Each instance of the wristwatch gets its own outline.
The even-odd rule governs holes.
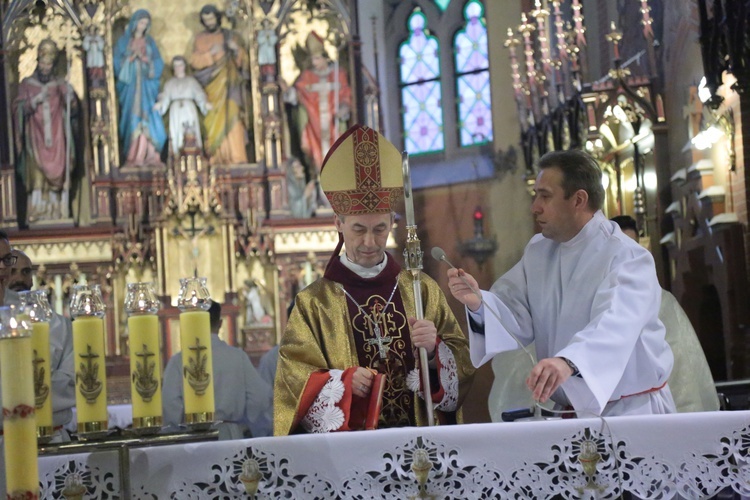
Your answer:
[[[571,376],[575,377],[580,376],[580,372],[578,368],[572,361],[567,358],[563,357],[560,358],[571,368],[572,372],[573,372]]]

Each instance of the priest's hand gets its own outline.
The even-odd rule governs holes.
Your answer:
[[[352,377],[352,391],[354,395],[361,397],[367,397],[371,390],[374,379],[374,372],[368,368],[358,367]]]
[[[418,320],[413,317],[408,318],[411,331],[411,339],[412,345],[416,348],[425,348],[430,359],[434,356],[437,340],[437,331],[433,322],[425,319]]]
[[[560,357],[553,357],[540,360],[534,367],[526,381],[526,385],[533,394],[533,400],[543,403],[546,402],[549,398],[572,374],[572,370],[568,364]]]
[[[478,310],[482,306],[481,296],[473,291],[479,289],[477,281],[469,274],[462,269],[451,268],[447,272],[449,288],[453,297],[457,299],[473,312]]]

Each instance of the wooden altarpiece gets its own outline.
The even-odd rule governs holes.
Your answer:
[[[12,245],[28,253],[35,266],[37,286],[49,289],[54,307],[64,313],[73,283],[102,283],[107,305],[107,351],[111,363],[126,369],[128,350],[123,296],[127,282],[153,281],[162,302],[163,360],[179,349],[177,297],[180,278],[195,274],[207,277],[212,298],[225,304],[223,337],[231,344],[242,345],[254,358],[278,342],[286,321],[286,309],[296,292],[319,276],[337,241],[331,213],[317,185],[317,169],[304,154],[296,116],[308,114],[286,98],[289,89],[308,64],[311,33],[315,32],[331,68],[341,71],[351,90],[350,101],[333,100],[337,106],[350,108],[336,120],[337,131],[365,116],[356,21],[356,2],[284,0],[228,0],[215,2],[222,16],[221,27],[240,41],[238,50],[246,62],[241,78],[240,120],[246,131],[245,163],[220,163],[186,136],[184,147],[176,154],[166,145],[158,161],[140,165],[129,164],[120,135],[121,114],[114,51],[132,16],[142,8],[150,14],[149,32],[164,62],[161,86],[172,76],[170,60],[179,55],[189,60],[194,36],[203,30],[200,11],[204,4],[170,0],[14,0],[2,11],[3,67],[0,100],[9,133],[0,138],[0,227],[10,233]],[[59,51],[53,74],[69,83],[75,91],[75,126],[67,137],[75,137],[76,159],[66,166],[70,182],[69,212],[66,217],[29,218],[25,186],[17,167],[21,153],[15,133],[18,89],[22,79],[34,75],[41,41],[52,38]],[[103,64],[90,67],[88,35],[102,38]],[[300,205],[300,192],[290,188],[293,182],[304,184],[307,205]],[[299,158],[303,168],[291,172],[294,158]]]

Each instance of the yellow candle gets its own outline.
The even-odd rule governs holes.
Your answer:
[[[33,353],[33,380],[35,400],[36,418],[39,436],[48,436],[53,433],[51,381],[51,376],[49,322],[32,322],[32,330],[31,341]]]
[[[22,337],[0,340],[0,377],[2,381],[2,396],[5,456],[6,486],[9,498],[27,498],[29,494],[33,494],[35,499],[39,496],[36,431],[36,422],[34,414],[34,396],[31,337]]]
[[[104,338],[104,326],[103,319],[92,316],[80,316],[73,321],[73,335],[76,376],[76,407],[79,433],[98,431],[106,431],[108,422]]]
[[[205,311],[189,311],[180,313],[180,332],[183,367],[183,389],[185,408],[185,423],[194,423],[212,421],[215,408],[214,396],[211,340],[209,312]]]
[[[155,314],[132,315],[128,319],[128,327],[130,343],[130,362],[133,426],[137,428],[148,427],[160,427],[162,422],[161,365],[160,361],[159,328],[158,318]]]

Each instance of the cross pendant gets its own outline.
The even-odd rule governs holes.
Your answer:
[[[379,357],[384,360],[387,358],[388,347],[391,343],[391,339],[384,339],[381,334],[381,331],[379,325],[375,324],[373,328],[373,333],[375,338],[367,340],[366,343],[369,345],[373,345],[377,344],[378,348]]]

